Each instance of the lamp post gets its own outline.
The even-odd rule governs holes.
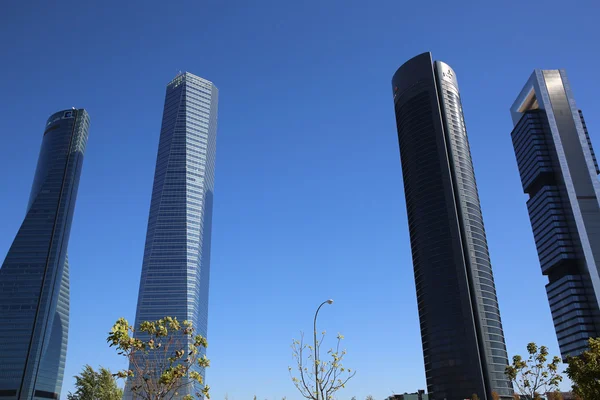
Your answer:
[[[314,319],[314,344],[315,360],[314,358],[315,366],[315,375],[316,395],[316,399],[319,400],[319,391],[318,368],[318,362],[317,339],[317,329],[316,325],[318,313],[321,307],[325,304],[332,304],[334,300],[330,299],[320,304],[316,311]],[[325,400],[327,399],[322,399]]]

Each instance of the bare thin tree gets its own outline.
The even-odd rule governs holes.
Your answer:
[[[294,340],[291,346],[293,351],[293,356],[297,364],[297,368],[288,367],[293,382],[304,398],[311,400],[332,400],[335,393],[346,385],[349,380],[355,376],[356,372],[350,369],[345,368],[342,364],[342,362],[347,350],[340,350],[341,341],[343,340],[343,336],[338,334],[336,347],[327,351],[325,360],[320,359],[320,348],[325,336],[325,332],[322,332],[321,340],[316,340],[316,348],[310,345],[304,344],[304,335],[302,332],[300,340]],[[297,376],[294,376],[294,370],[297,371]]]

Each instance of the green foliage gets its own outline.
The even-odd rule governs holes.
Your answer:
[[[373,396],[371,395],[367,395],[365,400],[374,400]]]
[[[297,363],[297,369],[299,378],[294,376],[292,367],[288,367],[289,372],[293,382],[304,398],[311,400],[332,400],[336,392],[342,388],[344,388],[346,383],[356,374],[356,372],[343,366],[342,362],[347,350],[340,350],[341,341],[345,338],[340,334],[337,335],[337,344],[335,352],[333,348],[327,351],[328,359],[324,360],[320,359],[320,348],[325,336],[325,332],[322,332],[321,340],[316,340],[316,360],[315,357],[315,349],[313,346],[304,344],[302,333],[300,341],[294,339],[291,346],[293,356]]]
[[[506,366],[505,373],[507,376],[517,387],[520,393],[526,395],[535,400],[540,400],[543,393],[556,390],[558,389],[558,384],[562,381],[562,377],[558,372],[558,366],[561,361],[559,357],[554,356],[551,362],[546,364],[548,357],[548,349],[544,346],[539,347],[534,343],[528,343],[527,348],[529,356],[525,362],[520,355],[514,355],[512,365]]]
[[[479,396],[475,393],[473,393],[471,397],[471,400],[479,400]]]
[[[125,355],[133,369],[119,371],[115,374],[118,378],[127,379],[134,396],[145,400],[152,400],[171,399],[187,386],[191,386],[194,380],[204,387],[201,392],[195,394],[199,399],[203,395],[209,398],[209,386],[205,385],[201,376],[197,371],[191,370],[193,366],[197,365],[204,369],[210,365],[209,360],[204,356],[200,356],[201,350],[207,347],[207,340],[200,335],[195,335],[191,322],[187,321],[179,322],[176,318],[166,317],[156,321],[145,321],[141,323],[138,331],[145,340],[133,337],[135,330],[124,318],[120,318],[112,328],[107,338],[110,347],[115,347],[119,355]],[[186,395],[183,400],[191,400],[194,396]]]
[[[585,351],[578,357],[568,357],[567,361],[568,367],[565,371],[567,375],[573,383],[573,392],[578,396],[584,399],[600,399],[600,338],[589,338],[588,343],[589,349]]]
[[[75,376],[76,381],[75,386],[76,390],[74,394],[69,392],[67,396],[67,400],[121,400],[123,390],[118,387],[115,379],[108,369],[100,367],[99,371],[95,371],[91,366],[85,365],[81,373]]]

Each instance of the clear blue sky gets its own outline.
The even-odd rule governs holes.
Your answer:
[[[209,354],[213,364],[206,375],[215,399],[246,400],[256,394],[259,400],[300,399],[286,372],[292,361],[289,344],[301,329],[310,333],[314,308],[328,297],[336,300],[320,313],[320,328],[346,335],[347,364],[359,373],[338,398],[373,396],[379,400],[395,392],[413,391],[426,387],[390,80],[393,73],[404,61],[425,50],[453,66],[458,76],[486,226],[509,355],[523,353],[529,340],[544,344],[559,354],[552,322],[511,143],[509,107],[534,68],[566,68],[593,142],[600,151],[600,82],[597,78],[600,3],[596,1],[560,1],[445,2],[328,0],[324,1],[40,1],[4,2],[0,11],[0,196],[0,259],[5,255],[24,216],[46,117],[55,111],[73,106],[86,108],[91,115],[91,127],[70,241],[71,287],[70,334],[63,397],[73,388],[73,377],[85,363],[118,369],[126,364],[105,342],[106,334],[117,317],[134,318],[165,87],[179,70],[186,70],[215,82],[220,91],[209,323]]]

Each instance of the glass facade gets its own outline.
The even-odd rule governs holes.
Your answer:
[[[561,70],[535,70],[511,108],[514,128],[511,134],[524,192],[530,196],[527,205],[542,272],[549,280],[546,289],[561,353],[564,360],[571,355],[577,355],[587,348],[587,338],[600,336],[600,278],[595,260],[600,258],[600,184],[597,177],[599,169],[582,113],[576,106],[565,71]]]
[[[67,252],[69,237],[85,149],[88,137],[89,117],[84,109],[73,109],[56,112],[47,121],[26,215],[0,270],[0,399],[59,399],[61,391],[66,354],[69,317],[69,282]]]
[[[197,333],[206,337],[207,330],[211,233],[216,148],[218,89],[210,82],[187,72],[176,76],[167,86],[155,173],[144,254],[135,323],[138,327],[140,322],[160,319],[166,316],[191,321]],[[198,392],[201,388],[189,386],[179,390],[176,398]],[[130,390],[126,390],[126,398],[134,397]],[[203,375],[204,371],[197,370]]]
[[[511,399],[514,389],[503,373],[508,361],[483,221],[455,72],[445,63],[432,61],[431,53],[424,53],[410,60],[399,68],[392,80],[395,110],[404,184],[428,390],[430,398],[435,400],[470,398],[474,392],[482,399],[491,399],[491,393],[496,391],[502,398]]]

